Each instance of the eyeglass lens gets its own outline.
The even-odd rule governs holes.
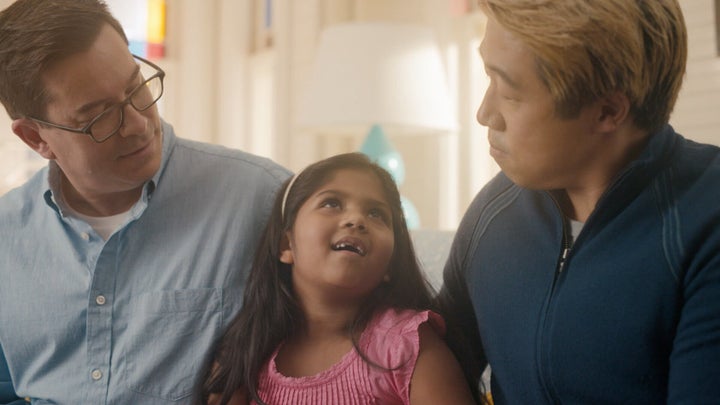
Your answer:
[[[125,102],[107,110],[95,119],[89,129],[92,136],[96,141],[103,141],[116,133],[123,124],[123,111],[125,107]],[[161,97],[163,90],[162,78],[159,76],[154,76],[135,89],[129,96],[127,101],[132,107],[138,111],[143,111],[151,107]]]

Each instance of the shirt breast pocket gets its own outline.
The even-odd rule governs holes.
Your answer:
[[[178,401],[191,395],[193,387],[206,353],[220,331],[222,323],[222,289],[192,289],[188,290],[160,291],[147,293],[135,297],[132,302],[127,332],[129,339],[124,342],[124,377],[128,388],[138,393],[171,401]]]

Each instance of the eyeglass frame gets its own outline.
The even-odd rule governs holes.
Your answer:
[[[124,124],[124,106],[130,104],[137,112],[145,111],[157,103],[164,93],[164,78],[166,74],[164,70],[154,63],[135,54],[130,54],[135,58],[155,69],[157,72],[145,80],[132,90],[124,100],[109,107],[104,110],[99,114],[91,119],[86,125],[81,128],[74,128],[50,122],[40,119],[32,117],[26,117],[37,123],[64,130],[89,136],[95,143],[102,143],[117,134]],[[90,129],[95,123],[110,111],[116,108],[120,108],[120,123],[114,131],[100,140],[96,139],[93,135]],[[131,98],[150,81],[158,78],[160,79],[160,94],[153,102],[143,109],[139,109],[132,103]]]

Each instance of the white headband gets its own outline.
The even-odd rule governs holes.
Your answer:
[[[288,196],[291,189],[294,183],[297,179],[299,176],[301,172],[295,174],[290,181],[286,187],[282,201],[281,210],[281,219],[284,223],[285,217],[285,209]]]

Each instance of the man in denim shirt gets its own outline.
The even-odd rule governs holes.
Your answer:
[[[70,404],[165,404],[186,402],[207,349],[239,308],[244,277],[276,191],[290,172],[266,159],[241,152],[177,138],[171,126],[161,120],[155,103],[162,96],[164,72],[151,62],[130,54],[123,30],[100,0],[19,0],[0,14],[0,98],[12,120],[12,132],[50,163],[24,185],[0,198],[0,403],[19,402]]]

